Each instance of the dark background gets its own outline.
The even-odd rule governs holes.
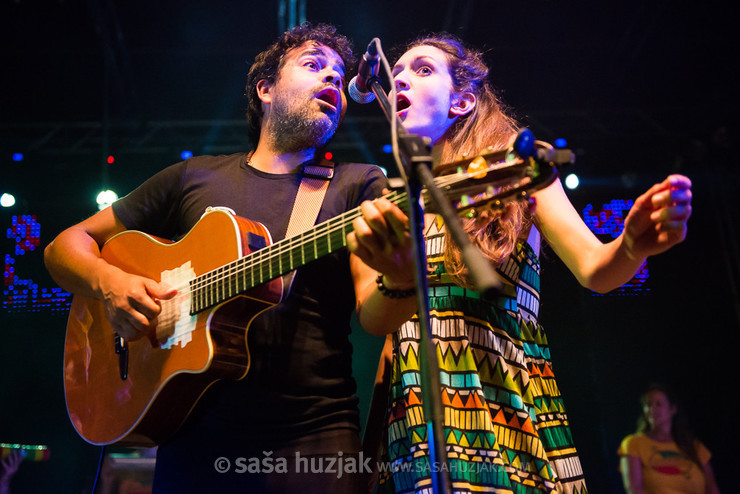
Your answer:
[[[450,30],[487,52],[493,82],[518,116],[542,140],[565,138],[578,157],[572,170],[582,177],[582,187],[568,193],[579,211],[589,203],[597,208],[614,198],[632,199],[671,172],[685,173],[694,181],[694,210],[686,242],[649,261],[648,294],[596,296],[580,287],[552,252],[543,259],[542,321],[548,331],[558,383],[563,393],[590,490],[595,493],[622,493],[615,452],[622,437],[634,429],[640,389],[648,380],[661,379],[675,387],[698,435],[708,445],[720,487],[728,493],[739,436],[736,421],[735,353],[740,342],[739,245],[740,181],[736,143],[737,44],[730,10],[714,2],[624,1],[607,6],[600,2],[441,0],[394,2],[308,2],[304,2],[307,20],[333,23],[354,40],[358,55],[373,37],[379,37],[385,51],[423,31]],[[19,203],[0,212],[3,232],[13,215],[34,214],[41,225],[42,247],[63,228],[95,212],[96,192],[105,186],[124,194],[156,171],[179,160],[180,150],[214,154],[246,149],[243,88],[249,63],[291,21],[279,11],[287,2],[195,2],[0,0],[0,192],[13,192]],[[0,314],[0,441],[50,445],[51,461],[24,464],[12,484],[14,492],[84,492],[94,474],[99,449],[83,442],[69,425],[64,405],[61,369],[66,314],[43,311]],[[351,104],[345,122],[329,148],[338,160],[379,163],[394,173],[392,158],[381,151],[390,133],[377,105]],[[356,375],[364,412],[381,342],[355,330]],[[43,269],[40,250],[17,259],[16,272],[46,288],[54,285]],[[2,254],[12,253],[12,241],[1,237]],[[13,152],[24,152],[24,162],[11,161]],[[104,164],[108,154],[116,156],[113,165]]]

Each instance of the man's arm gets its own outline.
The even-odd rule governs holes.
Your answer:
[[[118,334],[125,338],[134,338],[142,331],[149,327],[149,322],[159,313],[160,309],[157,299],[168,299],[175,295],[176,291],[149,279],[129,274],[105,261],[101,256],[101,248],[108,239],[126,229],[114,213],[110,206],[89,218],[63,231],[45,248],[44,255],[45,264],[52,277],[62,288],[73,293],[103,300],[107,317]]]

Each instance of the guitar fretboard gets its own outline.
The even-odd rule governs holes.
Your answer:
[[[268,282],[315,260],[332,253],[346,246],[346,235],[353,230],[352,221],[362,215],[358,207],[320,224],[301,234],[282,240],[262,249],[257,250],[237,260],[195,278],[189,282],[191,295],[190,314],[195,314],[221,303],[250,289]],[[557,176],[557,170],[550,162],[547,166],[532,159],[520,160],[508,151],[499,151],[485,156],[489,159],[489,168],[468,173],[460,172],[435,178],[435,182],[440,189],[460,187],[461,199],[470,199],[466,192],[474,189],[478,203],[494,200],[501,204],[504,196],[509,200],[518,200],[527,196],[522,194],[529,190],[535,190],[551,183]],[[408,211],[408,197],[406,191],[393,191],[384,197],[404,210]],[[425,190],[421,195],[425,207],[429,206],[429,198]],[[508,188],[502,196],[493,186]],[[463,200],[458,208],[468,207],[467,202]],[[524,185],[521,178],[528,180]]]
[[[359,207],[328,220],[301,234],[282,240],[214,270],[190,280],[191,300],[191,315],[202,311],[225,301],[250,289],[268,282],[313,261],[332,253],[346,246],[346,235],[353,230],[352,221],[361,215]],[[406,210],[408,201],[406,192],[392,192],[384,197]]]

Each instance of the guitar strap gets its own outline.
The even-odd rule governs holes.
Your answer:
[[[334,163],[323,159],[317,163],[310,161],[303,164],[301,170],[302,178],[292,210],[285,238],[290,238],[311,228],[315,224],[329,184],[334,174]],[[283,298],[287,297],[291,287],[295,271],[285,274],[283,280],[285,288]]]

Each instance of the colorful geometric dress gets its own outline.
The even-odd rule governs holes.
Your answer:
[[[485,302],[477,292],[459,287],[445,274],[442,255],[444,234],[441,222],[434,222],[426,231],[426,248],[432,274],[429,279],[431,325],[440,369],[445,437],[448,461],[446,467],[430,465],[420,386],[419,353],[419,325],[416,317],[403,325],[394,336],[393,354],[387,423],[387,438],[382,447],[381,459],[387,460],[380,472],[378,492],[431,493],[433,468],[447,468],[455,493],[587,493],[585,482],[558,387],[553,374],[546,335],[537,321],[539,305],[539,260],[527,241],[519,241],[514,251],[498,270],[506,286],[504,293],[495,303]]]

